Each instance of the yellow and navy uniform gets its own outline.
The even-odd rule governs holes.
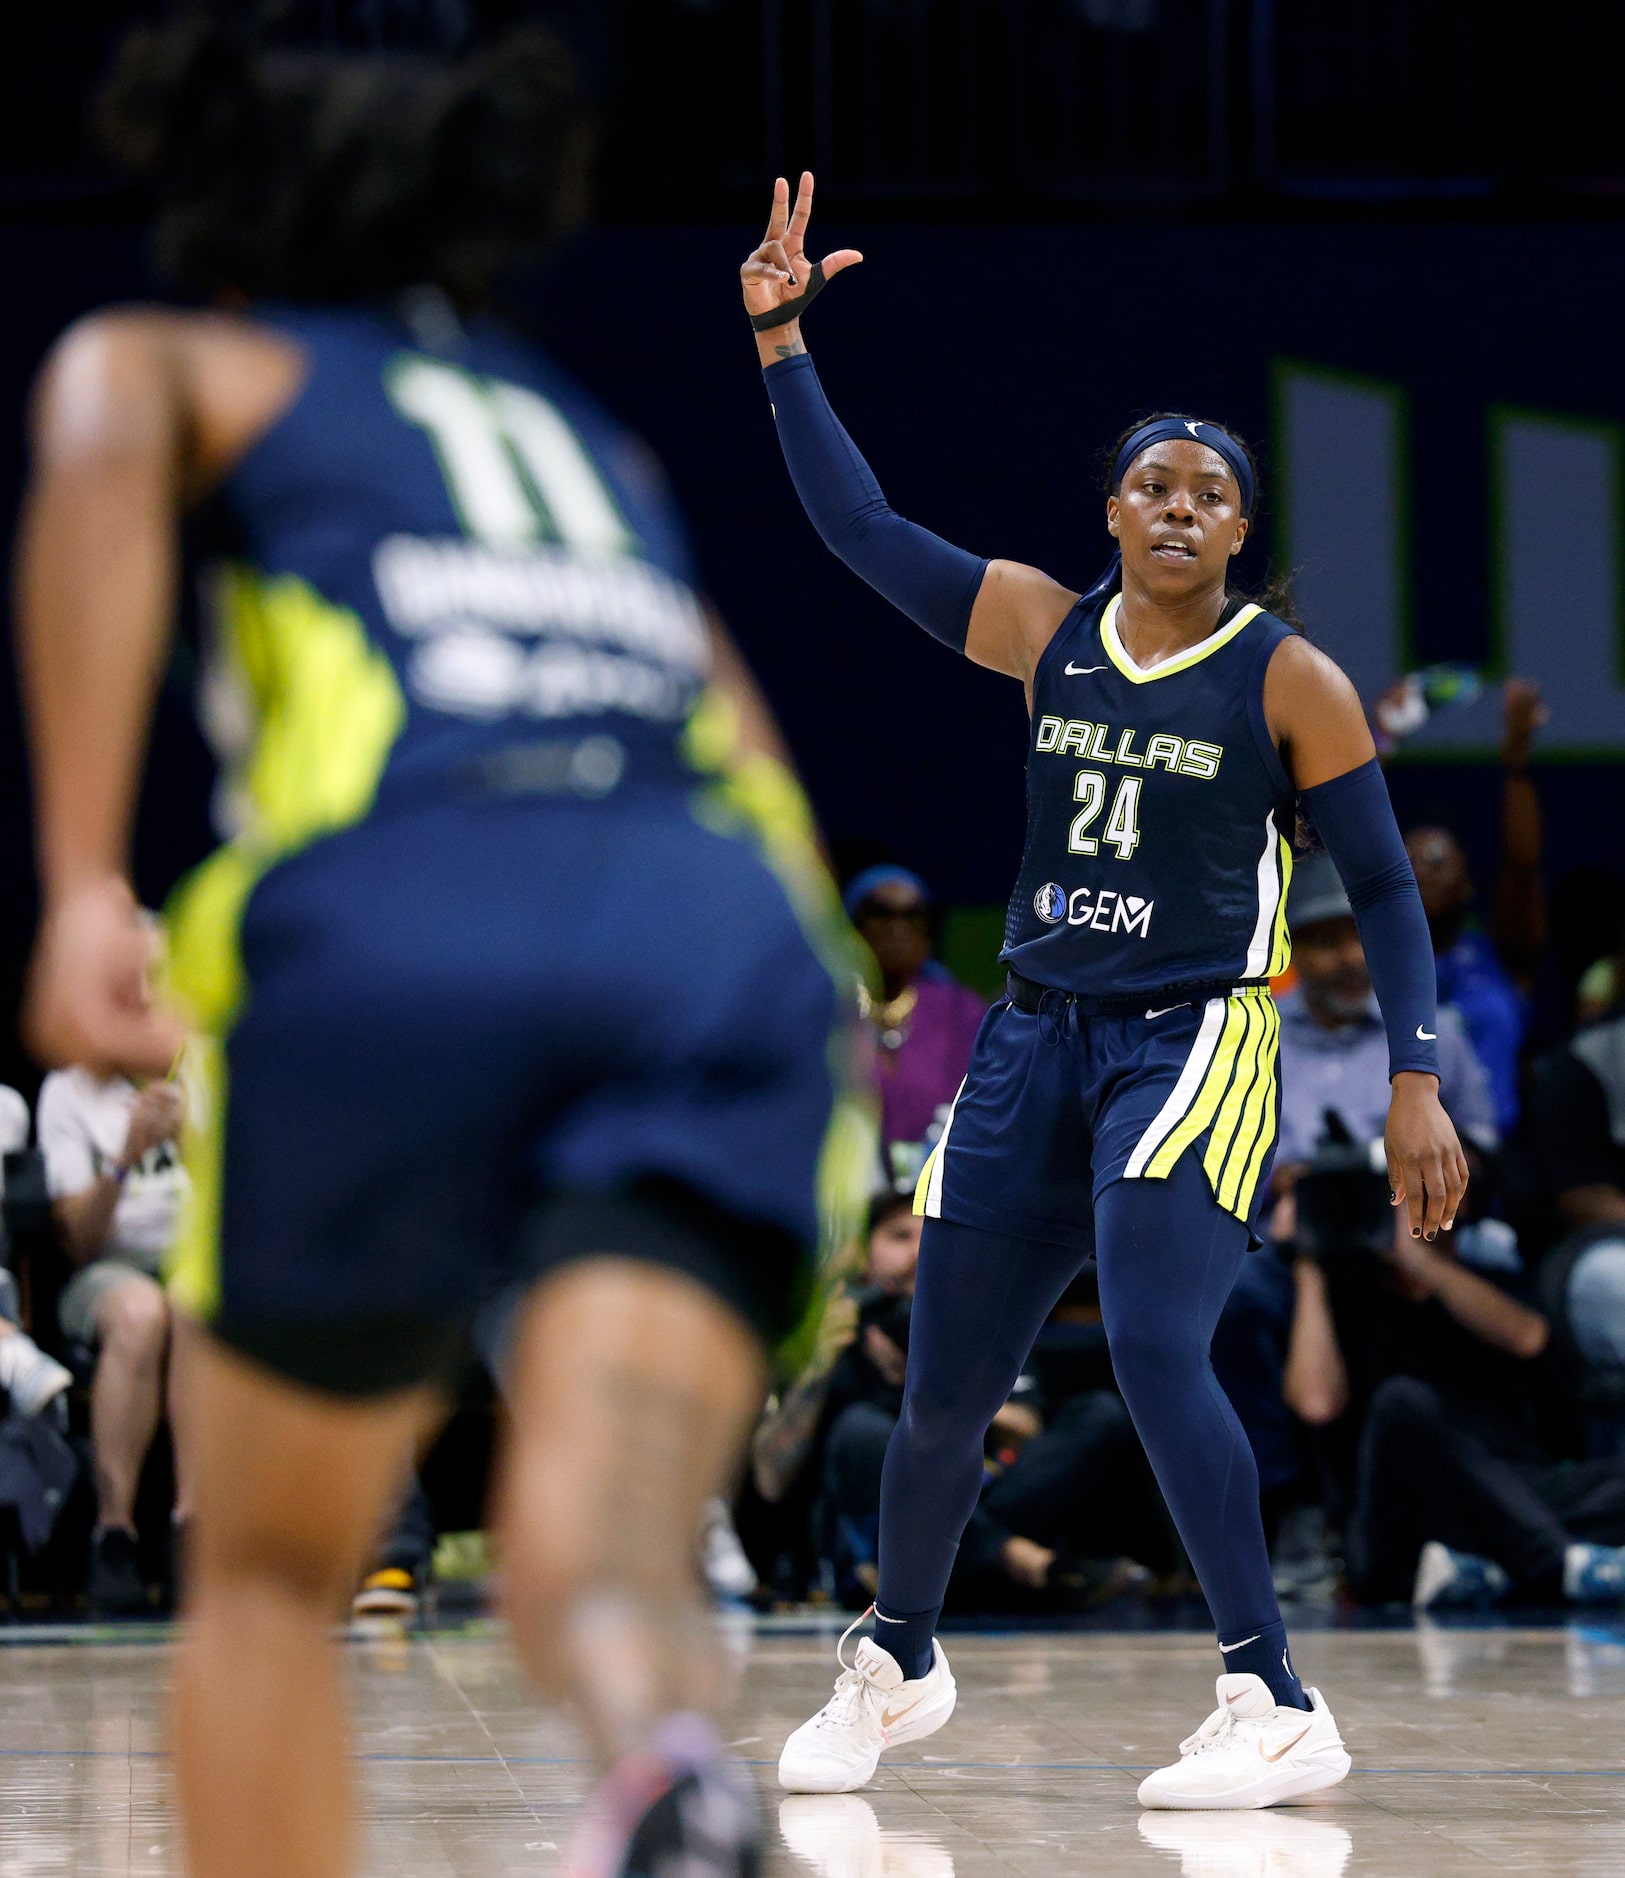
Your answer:
[[[1186,1152],[1196,1153],[1220,1207],[1250,1220],[1276,1138],[1278,1017],[1267,985],[1290,961],[1285,914],[1296,798],[1263,718],[1264,672],[1289,628],[1256,605],[1231,601],[1210,637],[1147,671],[1130,660],[1117,632],[1120,593],[1080,600],[1047,648],[1034,679],[1025,853],[1007,914],[1005,950],[1013,996],[988,1014],[945,1133],[922,1172],[916,1207],[928,1217],[1087,1247],[1095,1197],[1115,1179],[1166,1179]]]
[[[497,330],[473,328],[439,351],[385,310],[262,308],[259,318],[299,347],[307,372],[290,406],[233,470],[217,504],[225,552],[213,580],[218,616],[203,706],[223,751],[230,838],[178,891],[168,913],[172,988],[200,1024],[209,1113],[189,1150],[196,1197],[171,1274],[177,1299],[229,1341],[303,1381],[362,1393],[427,1375],[492,1285],[614,1233],[695,1265],[770,1337],[788,1328],[808,1290],[808,1254],[844,1187],[857,1128],[831,1041],[844,1019],[856,958],[794,781],[765,758],[741,756],[727,698],[708,689],[708,637],[680,525],[650,456],[532,348]]]

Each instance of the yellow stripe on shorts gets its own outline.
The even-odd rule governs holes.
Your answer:
[[[1223,1028],[1209,1064],[1184,1113],[1146,1161],[1140,1177],[1162,1179],[1168,1178],[1183,1153],[1208,1133],[1202,1166],[1220,1206],[1245,1220],[1250,1214],[1263,1161],[1275,1134],[1279,1018],[1273,999],[1265,986],[1236,993],[1227,1000]]]

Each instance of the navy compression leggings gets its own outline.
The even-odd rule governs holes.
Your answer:
[[[1223,1640],[1280,1623],[1259,1509],[1257,1472],[1249,1442],[1213,1371],[1208,1351],[1213,1331],[1249,1243],[1248,1228],[1217,1205],[1196,1155],[1186,1154],[1166,1180],[1120,1180],[1101,1193],[1095,1212],[1100,1301],[1116,1378]],[[1083,1263],[1076,1251],[933,1219],[925,1222],[912,1311],[904,1407],[884,1460],[877,1605],[886,1612],[927,1613],[941,1607],[959,1540],[981,1491],[984,1431],[1020,1375],[1040,1327]]]

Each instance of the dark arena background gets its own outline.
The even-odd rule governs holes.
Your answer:
[[[1355,1771],[1311,1806],[1270,1812],[1137,1813],[1133,1783],[1167,1757],[1206,1699],[1210,1623],[1122,1409],[1086,1273],[1046,1327],[1029,1376],[1032,1420],[990,1439],[988,1495],[1029,1446],[1101,1417],[1057,1491],[1123,1514],[1081,1524],[1050,1509],[948,1604],[961,1711],[950,1730],[898,1749],[864,1794],[787,1798],[773,1784],[782,1738],[824,1699],[837,1635],[873,1591],[873,1534],[839,1508],[826,1454],[789,1480],[765,1477],[760,1441],[732,1505],[714,1507],[705,1560],[721,1608],[716,1648],[741,1686],[728,1734],[767,1803],[767,1870],[983,1878],[984,1874],[1558,1874],[1625,1872],[1625,10],[1612,0],[287,0],[266,10],[301,44],[452,55],[526,21],[570,41],[599,115],[591,222],[504,286],[505,310],[656,453],[691,533],[699,581],[758,676],[804,781],[842,885],[881,865],[916,874],[899,909],[848,905],[929,932],[941,977],[1001,997],[1004,901],[1022,856],[1026,720],[1018,688],[919,633],[819,545],[785,472],[739,299],[776,175],[817,174],[812,252],[852,245],[865,260],[808,314],[808,347],[893,507],[976,554],[1027,562],[1085,590],[1103,569],[1106,457],[1126,425],[1158,409],[1209,416],[1258,453],[1260,519],[1236,566],[1239,586],[1287,578],[1309,637],[1353,680],[1379,737],[1400,828],[1443,831],[1466,860],[1472,907],[1446,908],[1434,930],[1475,935],[1517,1006],[1472,1228],[1486,1286],[1547,1324],[1538,1492],[1567,1564],[1527,1579],[1450,1531],[1418,1535],[1467,1559],[1457,1595],[1370,1586],[1350,1564],[1371,1424],[1294,1383],[1288,1328],[1302,1264],[1336,1293],[1340,1258],[1277,1217],[1256,1257],[1286,1288],[1239,1336],[1248,1385],[1276,1393],[1256,1435],[1278,1586],[1304,1677],[1336,1702]],[[86,1602],[95,1521],[94,1347],[66,1333],[56,1307],[71,1270],[37,1118],[5,1141],[9,1316],[0,1324],[0,1875],[181,1873],[163,1728],[177,1567],[168,1547],[169,1437],[160,1430],[140,1475],[139,1568],[148,1607],[117,1615]],[[369,1837],[365,1869],[422,1878],[557,1870],[592,1770],[558,1712],[534,1703],[503,1647],[482,1523],[498,1409],[473,1367],[424,1467],[421,1550],[351,1632]],[[29,390],[53,341],[90,310],[123,301],[186,304],[155,266],[147,202],[99,151],[91,104],[117,44],[160,6],[19,0],[0,19],[0,512],[10,541],[28,470]],[[158,908],[213,844],[217,776],[194,703],[204,625],[190,564],[135,836],[135,885]],[[8,619],[0,665],[0,1081],[37,1112],[44,1069],[29,1054],[20,1013],[38,911],[28,758]],[[71,1374],[51,1411],[52,1453],[42,1461],[2,1334],[15,1326]],[[874,1030],[895,1051],[914,1005],[888,979]],[[1337,1188],[1324,1241],[1353,1226],[1351,1189]],[[621,916],[659,930],[663,908],[632,895]],[[1582,1519],[1551,1481],[1596,1486]]]

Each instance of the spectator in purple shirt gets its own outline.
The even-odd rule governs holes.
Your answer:
[[[940,1129],[942,1109],[953,1100],[965,1073],[973,1041],[986,1008],[982,998],[956,981],[932,956],[932,898],[924,880],[901,866],[883,865],[865,869],[848,884],[843,898],[848,915],[876,958],[882,983],[881,995],[866,1012],[878,1035],[877,1068],[882,1105],[882,1145],[890,1178],[907,1182],[919,1168],[925,1146]]]

